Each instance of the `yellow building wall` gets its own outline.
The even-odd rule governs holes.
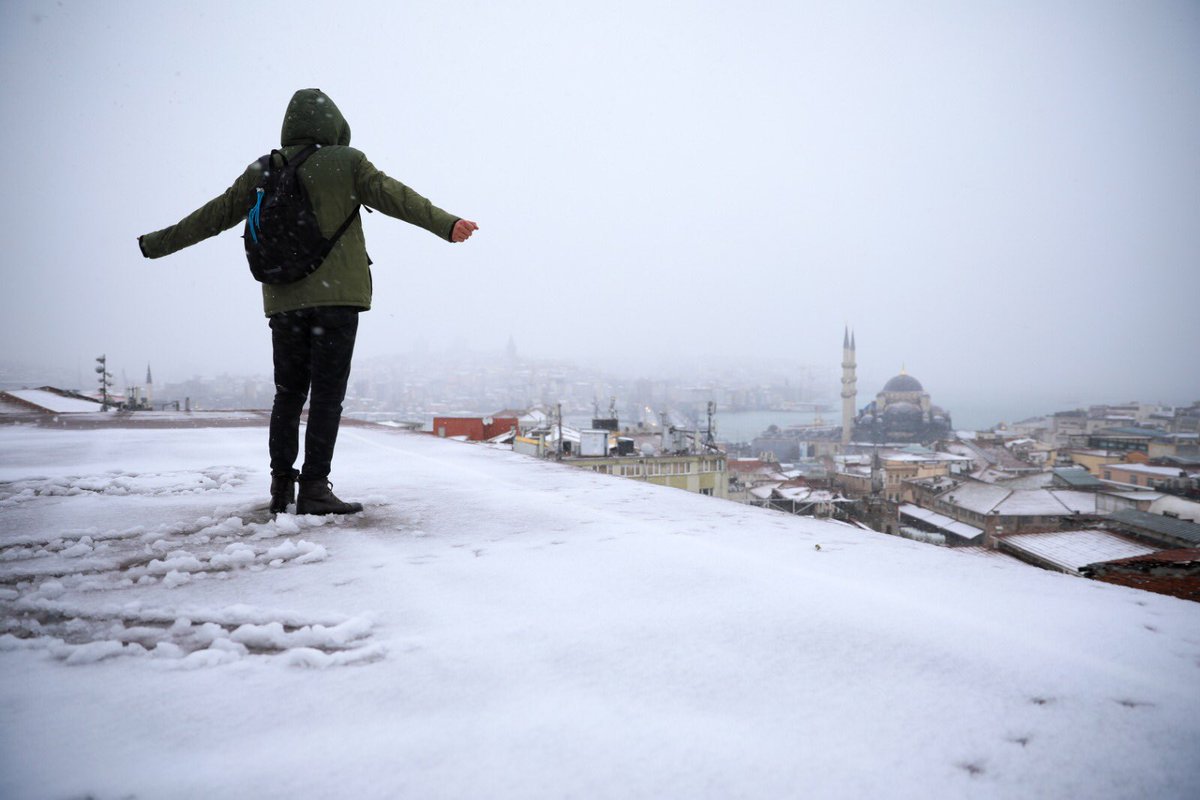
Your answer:
[[[563,461],[570,465],[600,473],[623,477],[726,499],[728,495],[728,476],[723,455],[696,455],[658,458],[644,457],[604,458],[572,458]]]
[[[1076,465],[1084,467],[1088,472],[1097,477],[1100,477],[1101,467],[1105,464],[1119,463],[1124,459],[1119,455],[1101,455],[1074,451],[1068,453],[1071,459]]]

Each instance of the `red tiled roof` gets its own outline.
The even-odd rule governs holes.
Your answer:
[[[777,466],[761,460],[739,459],[731,459],[727,461],[727,470],[740,473],[752,473],[767,467],[772,467]]]
[[[1117,585],[1127,586],[1196,602],[1200,602],[1200,575],[1179,577],[1116,573],[1094,578],[1096,580]]]
[[[1094,579],[1108,583],[1132,587],[1193,601],[1200,602],[1200,548],[1181,548],[1091,565],[1087,570]]]
[[[1200,562],[1200,548],[1181,548],[1179,549],[1158,551],[1152,554],[1105,562],[1106,565],[1134,565],[1144,568],[1151,568],[1158,565],[1176,567],[1195,562]]]

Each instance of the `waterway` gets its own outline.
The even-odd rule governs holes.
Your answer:
[[[718,412],[715,421],[716,432],[715,437],[718,441],[737,442],[751,442],[773,424],[781,429],[791,426],[819,424],[840,425],[840,416],[829,412],[820,414],[809,411],[758,411]]]

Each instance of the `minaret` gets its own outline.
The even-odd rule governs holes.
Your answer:
[[[856,356],[854,339],[847,326],[844,334],[842,367],[843,371],[842,382],[842,444],[847,445],[850,441],[855,418],[856,384]]]

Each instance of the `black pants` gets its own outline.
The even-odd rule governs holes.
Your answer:
[[[293,467],[298,455],[300,417],[306,398],[310,400],[305,442],[304,462],[300,478],[304,480],[326,480],[329,474],[338,431],[357,330],[359,309],[351,307],[319,307],[281,313],[270,317],[276,390],[270,423],[269,442],[272,475],[287,474]]]

